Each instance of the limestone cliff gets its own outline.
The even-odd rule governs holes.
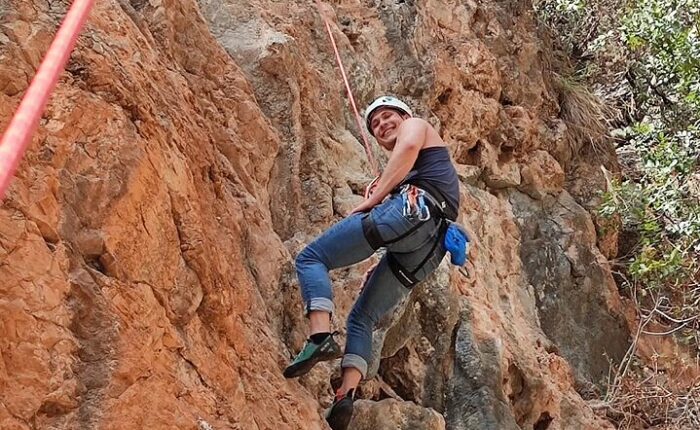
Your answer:
[[[292,260],[301,247],[360,200],[359,192],[371,177],[323,25],[313,2],[297,0],[99,0],[0,211],[0,429],[325,429],[321,411],[330,403],[334,364],[323,364],[298,381],[285,381],[280,372],[306,336]],[[473,236],[469,266],[458,271],[446,264],[376,331],[378,361],[372,364],[373,379],[363,386],[353,429],[596,429],[612,427],[593,412],[585,400],[608,376],[609,360],[618,360],[628,348],[629,330],[606,257],[615,256],[615,237],[597,235],[591,209],[604,182],[600,165],[616,170],[614,154],[576,138],[565,114],[566,97],[552,69],[551,49],[539,36],[529,1],[383,0],[337,0],[324,4],[360,105],[383,93],[395,93],[410,102],[448,141],[463,184],[461,219]],[[67,1],[0,0],[0,126],[5,128],[67,8]],[[340,330],[370,262],[334,273],[338,312],[334,322]]]

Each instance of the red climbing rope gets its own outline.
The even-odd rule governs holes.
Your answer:
[[[93,5],[94,0],[75,0],[69,10],[31,84],[24,96],[18,109],[0,141],[0,201],[2,200],[12,178],[29,143],[36,129],[49,97],[54,89],[60,74],[63,70],[83,25]]]
[[[333,35],[329,21],[326,18],[322,10],[322,6],[320,0],[315,0],[319,13],[324,21],[330,40],[334,50],[337,62],[343,78],[349,100],[354,112],[358,127],[362,137],[366,153],[374,175],[379,175],[378,168],[374,159],[361,117],[357,108],[349,82]]]

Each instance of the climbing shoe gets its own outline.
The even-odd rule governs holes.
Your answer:
[[[342,394],[338,392],[331,407],[327,410],[325,418],[332,430],[346,430],[348,427],[353,413],[354,389],[350,389],[347,393]]]
[[[338,332],[334,332],[326,337],[324,340],[317,344],[308,339],[303,348],[288,367],[284,370],[283,374],[285,378],[293,378],[301,376],[305,374],[318,362],[331,360],[342,357],[342,352],[340,347],[334,339],[334,335]]]

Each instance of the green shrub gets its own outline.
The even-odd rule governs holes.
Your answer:
[[[620,150],[634,154],[636,162],[623,171],[623,177],[612,181],[599,209],[599,216],[619,219],[626,238],[632,238],[633,246],[626,246],[627,253],[614,262],[621,289],[636,303],[639,317],[638,331],[630,350],[618,368],[605,399],[612,410],[624,412],[617,422],[621,429],[641,425],[645,428],[700,428],[700,381],[671,381],[651,363],[631,367],[639,335],[672,336],[700,361],[700,0],[536,0],[534,4],[541,21],[555,37],[559,47],[571,60],[569,74],[581,78],[597,91],[597,95],[620,110],[624,119],[610,132]]]

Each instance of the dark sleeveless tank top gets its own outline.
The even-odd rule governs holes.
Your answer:
[[[440,191],[445,199],[452,205],[455,210],[459,209],[460,194],[459,191],[459,180],[447,147],[430,147],[420,151],[413,167],[403,182],[415,184],[418,181],[425,181]]]

